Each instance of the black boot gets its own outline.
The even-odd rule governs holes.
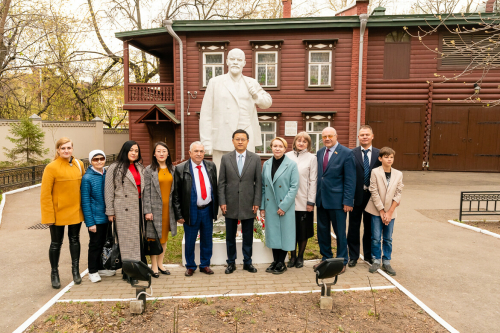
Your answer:
[[[51,275],[51,279],[52,287],[55,289],[60,289],[61,285],[60,282],[59,273],[57,268],[53,269],[52,268]]]
[[[70,253],[72,261],[72,270],[73,280],[75,284],[79,285],[82,281],[79,270],[80,249],[79,234],[79,224],[78,227],[78,231],[76,231],[76,225],[72,225],[68,227],[69,237],[69,243]]]
[[[61,247],[62,243],[53,241],[50,246],[49,249],[49,259],[51,266],[51,280],[52,286],[54,289],[58,289],[61,287],[58,269],[58,265],[59,261]]]

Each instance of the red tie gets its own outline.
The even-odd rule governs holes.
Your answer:
[[[206,190],[205,183],[202,171],[201,172],[201,167],[200,165],[196,167],[198,170],[200,184],[201,194],[202,199],[204,200],[207,198],[207,194]]]

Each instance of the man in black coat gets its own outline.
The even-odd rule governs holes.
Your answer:
[[[175,217],[178,223],[184,224],[185,242],[186,276],[192,276],[197,267],[195,260],[194,250],[198,232],[200,233],[200,271],[207,274],[213,274],[210,265],[213,243],[212,244],[213,222],[217,215],[218,207],[217,174],[216,166],[213,162],[204,160],[205,151],[203,145],[199,141],[191,143],[189,154],[191,155],[189,160],[176,166],[174,176],[174,189],[172,197]]]
[[[361,125],[358,136],[360,145],[352,150],[355,156],[356,174],[356,186],[354,200],[354,207],[349,216],[349,223],[347,240],[349,251],[349,259],[348,266],[353,268],[356,264],[360,254],[360,227],[362,219],[364,228],[363,237],[363,245],[364,259],[372,263],[371,246],[371,219],[372,215],[364,211],[367,204],[370,199],[371,195],[369,190],[371,171],[381,165],[381,163],[378,158],[379,154],[379,149],[373,147],[372,143],[374,136],[372,128],[368,125]]]
[[[241,221],[243,241],[242,250],[244,259],[243,269],[255,274],[257,270],[252,264],[252,253],[254,220],[261,201],[262,193],[262,187],[261,162],[260,157],[256,154],[251,152],[246,149],[249,141],[249,135],[245,130],[239,129],[232,134],[232,139],[235,150],[227,154],[223,155],[220,166],[218,187],[219,199],[221,210],[225,217],[226,225],[226,234],[227,260],[228,266],[224,273],[229,274],[233,273],[236,268],[235,261],[237,256],[236,243],[236,236],[238,221]]]

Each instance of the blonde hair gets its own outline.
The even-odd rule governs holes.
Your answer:
[[[286,150],[287,148],[287,142],[284,138],[278,137],[274,137],[276,138],[272,139],[270,143],[271,147],[272,147],[274,141],[277,140],[281,141],[285,148]]]
[[[60,157],[58,150],[61,146],[69,142],[73,148],[73,143],[69,138],[65,137],[61,137],[61,138],[57,140],[55,147],[56,148],[54,160],[55,160]]]
[[[303,132],[298,133],[295,137],[293,141],[292,149],[297,151],[296,142],[299,139],[297,138],[302,138],[306,140],[308,145],[307,148],[308,152],[311,148],[312,144],[312,140],[310,136],[307,132],[303,131]]]

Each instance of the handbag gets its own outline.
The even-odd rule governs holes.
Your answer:
[[[103,267],[108,270],[119,270],[122,266],[121,254],[120,251],[118,237],[116,230],[116,225],[114,220],[112,226],[113,227],[112,236],[108,238],[109,228],[107,234],[107,239],[103,247],[102,256]]]
[[[150,220],[152,226],[155,234],[155,238],[153,239],[148,239],[146,236],[143,243],[144,245],[144,254],[147,255],[159,255],[163,252],[163,248],[160,241],[156,228],[155,228],[152,220]]]

